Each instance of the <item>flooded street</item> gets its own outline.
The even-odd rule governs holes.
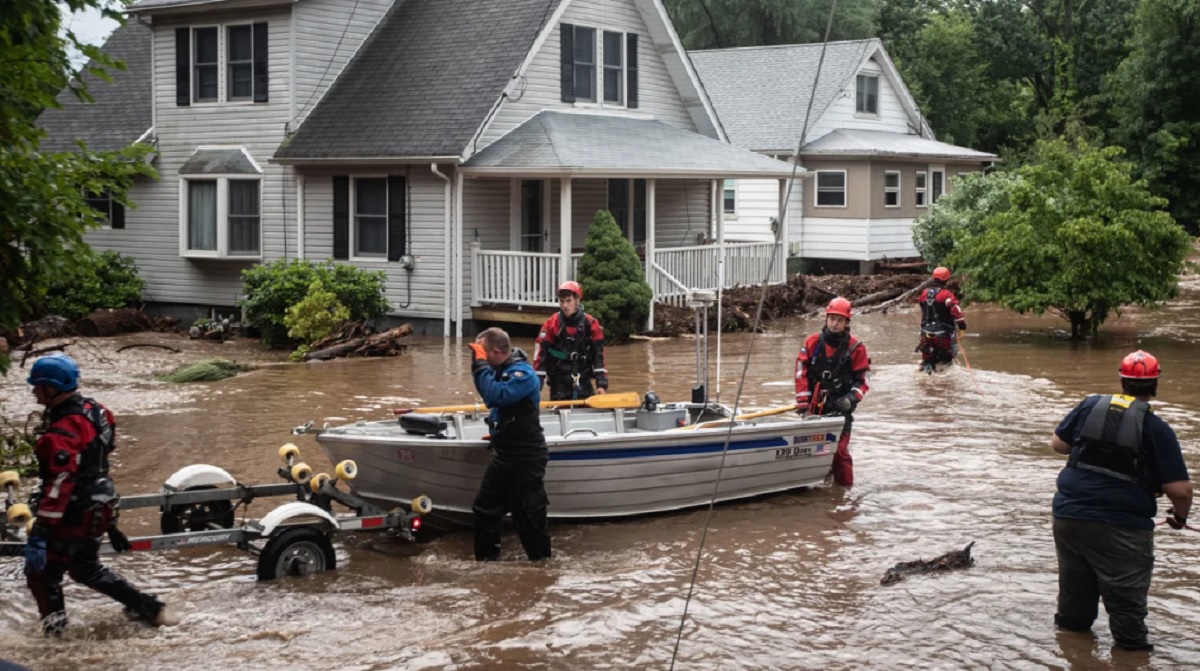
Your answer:
[[[1159,529],[1148,623],[1156,650],[1152,655],[1114,651],[1103,611],[1092,638],[1054,632],[1056,567],[1049,506],[1063,461],[1047,445],[1057,423],[1084,394],[1119,392],[1117,366],[1124,353],[1142,347],[1159,357],[1165,371],[1154,408],[1178,433],[1194,479],[1200,467],[1200,288],[1194,284],[1166,309],[1113,317],[1098,342],[1075,346],[1050,336],[1066,322],[968,305],[970,332],[963,345],[975,375],[959,367],[931,377],[915,373],[916,312],[856,316],[851,326],[873,357],[871,392],[857,412],[852,443],[857,483],[851,490],[826,486],[717,507],[713,514],[674,669],[1200,669],[1200,533]],[[109,565],[168,600],[183,618],[181,626],[156,631],[125,620],[118,605],[74,585],[66,589],[72,624],[66,641],[48,643],[37,634],[36,611],[15,558],[0,561],[0,655],[39,671],[80,670],[253,669],[669,669],[706,515],[700,510],[626,521],[553,526],[555,558],[530,566],[509,530],[503,562],[476,564],[466,531],[409,544],[379,533],[337,535],[338,571],[314,577],[257,583],[250,554],[214,547],[109,558]],[[399,404],[455,404],[475,401],[464,343],[417,337],[414,348],[398,358],[298,365],[245,341],[227,345],[148,335],[81,342],[70,350],[83,367],[83,390],[114,410],[120,431],[113,472],[121,494],[153,492],[177,469],[195,463],[218,464],[246,483],[276,482],[277,449],[299,423],[383,418]],[[720,401],[732,405],[751,340],[754,347],[739,408],[757,409],[791,402],[793,362],[802,337],[820,326],[813,320],[772,323],[772,333],[725,335],[722,342]],[[637,342],[607,351],[613,391],[655,391],[665,400],[687,399],[695,373],[693,340]],[[225,381],[181,386],[155,382],[150,375],[211,354],[254,364],[259,369]],[[880,586],[880,577],[894,563],[937,556],[974,541],[975,568]],[[0,392],[10,417],[33,409],[23,372],[15,368]],[[158,515],[138,509],[122,516],[129,536],[158,533]],[[333,468],[310,436],[296,441],[317,472]],[[170,342],[186,354],[143,348],[115,352],[131,342]],[[249,507],[251,519],[266,513],[276,502],[262,499]]]

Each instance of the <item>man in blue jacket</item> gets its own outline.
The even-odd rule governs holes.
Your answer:
[[[529,559],[534,561],[551,558],[551,547],[547,518],[548,498],[545,491],[544,480],[548,452],[539,416],[540,384],[536,373],[521,350],[512,348],[508,334],[500,328],[490,328],[481,333],[470,346],[473,352],[472,374],[477,391],[490,409],[489,417],[491,457],[473,504],[475,532],[475,555],[477,560],[487,561],[499,559],[501,544],[500,525],[506,513],[511,513],[521,542]]]
[[[1165,494],[1172,505],[1164,522],[1176,530],[1185,527],[1193,499],[1192,487],[1177,437],[1167,423],[1152,413],[1148,400],[1156,394],[1160,368],[1154,356],[1140,350],[1127,355],[1119,367],[1123,395],[1094,395],[1086,398],[1060,422],[1050,442],[1053,450],[1069,457],[1066,467],[1059,473],[1053,504],[1053,530],[1059,566],[1058,606],[1054,621],[1061,630],[1088,632],[1098,614],[1098,601],[1103,598],[1115,646],[1128,650],[1152,650],[1145,621],[1154,560],[1154,518],[1157,512],[1156,496]]]

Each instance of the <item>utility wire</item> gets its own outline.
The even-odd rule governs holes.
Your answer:
[[[719,467],[706,513],[702,533],[693,566],[688,590],[670,662],[669,669],[674,670],[691,601],[694,596],[698,573],[726,460],[735,422],[731,421],[725,437]],[[793,160],[792,169],[780,214],[781,219],[775,232],[777,244],[784,229],[791,192],[796,176],[801,149],[804,145],[814,100],[830,36],[837,0],[832,1],[820,56],[801,133]],[[769,281],[777,255],[772,253],[762,286],[740,379],[732,410],[732,418],[736,418],[763,311]]]

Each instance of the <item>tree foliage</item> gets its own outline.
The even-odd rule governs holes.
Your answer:
[[[292,345],[296,339],[289,334],[288,316],[289,309],[305,300],[314,282],[319,282],[323,292],[333,293],[337,302],[347,309],[351,320],[376,320],[387,314],[389,307],[385,294],[386,274],[381,271],[369,271],[330,261],[319,263],[306,260],[289,260],[281,258],[271,262],[259,264],[243,271],[244,295],[241,305],[245,310],[247,319],[259,332],[263,342],[273,346]]]
[[[686,48],[701,49],[817,42],[824,39],[831,3],[824,0],[665,0],[666,8]],[[840,0],[837,5],[830,40],[860,39],[873,36],[878,14],[878,0]]]
[[[608,211],[598,210],[588,233],[583,256],[578,263],[578,280],[584,288],[586,311],[599,319],[604,328],[606,341],[621,342],[643,327],[648,315],[653,293],[645,280],[643,267],[631,243],[622,233],[615,220]]]
[[[309,349],[309,345],[330,335],[350,318],[350,310],[340,302],[334,293],[324,288],[320,279],[314,279],[310,285],[307,294],[303,300],[287,309],[284,321],[289,337],[301,343],[292,356],[293,360],[300,360]]]
[[[84,233],[102,223],[102,216],[88,205],[84,193],[107,193],[129,206],[126,194],[138,175],[154,176],[154,171],[144,159],[150,148],[138,145],[119,152],[92,152],[83,146],[71,153],[45,154],[38,151],[44,133],[35,125],[40,112],[59,105],[55,97],[66,88],[85,102],[90,100],[83,72],[106,80],[108,68],[124,67],[92,46],[81,43],[70,30],[62,31],[60,4],[45,0],[6,0],[0,16],[0,194],[0,296],[0,330],[11,330],[38,313],[50,284],[88,257]],[[122,21],[120,6],[105,0],[65,0],[61,4],[72,12],[93,7],[107,17]],[[92,60],[82,70],[73,69],[69,59],[69,48],[76,48]],[[0,373],[7,370],[9,358],[0,353]]]
[[[1118,159],[1122,150],[1056,140],[1038,143],[1034,161],[1003,175],[965,177],[956,192],[944,197],[915,227],[914,240],[926,260],[949,266],[968,278],[965,288],[970,298],[996,303],[1021,313],[1029,311],[1040,314],[1049,309],[1069,321],[1075,339],[1093,334],[1112,311],[1126,305],[1152,306],[1176,295],[1177,278],[1190,247],[1189,237],[1163,209],[1166,201],[1150,194],[1144,182],[1131,179],[1131,166]]]
[[[45,312],[77,321],[98,309],[132,307],[140,303],[144,283],[139,275],[133,258],[111,251],[95,254],[87,254],[78,259],[76,265],[53,279],[48,289],[44,302]]]

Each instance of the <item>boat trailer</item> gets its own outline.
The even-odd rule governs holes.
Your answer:
[[[246,486],[223,469],[199,463],[182,468],[168,478],[160,493],[120,497],[119,510],[159,507],[161,535],[129,538],[132,552],[180,549],[208,545],[231,544],[258,557],[256,573],[259,580],[269,580],[289,575],[306,575],[334,569],[337,563],[331,539],[336,532],[391,529],[406,540],[413,540],[421,527],[421,516],[432,511],[432,502],[426,495],[413,498],[409,509],[384,510],[337,486],[340,481],[354,480],[358,467],[352,459],[337,463],[333,477],[325,473],[314,474],[308,465],[299,460],[299,448],[289,442],[278,451],[284,465],[276,471],[285,483]],[[0,557],[20,557],[34,520],[30,506],[15,499],[21,476],[15,471],[0,472],[0,485],[5,495],[5,516],[0,531]],[[257,521],[236,523],[235,512],[259,498],[293,496],[295,500],[277,506]],[[100,554],[117,554],[109,541],[101,543]],[[351,514],[333,514],[334,501],[349,509]]]

